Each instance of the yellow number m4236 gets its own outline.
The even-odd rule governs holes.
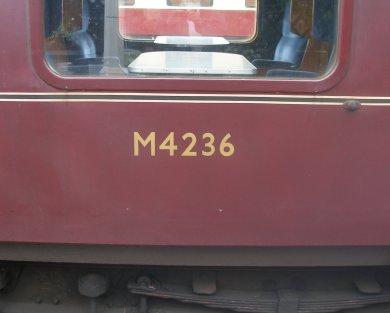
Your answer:
[[[232,137],[230,133],[226,134],[219,143],[219,149],[216,148],[215,143],[216,142],[215,137],[211,132],[207,132],[202,135],[202,149],[201,153],[196,152],[197,142],[197,137],[194,133],[188,132],[181,136],[180,136],[182,145],[187,142],[183,152],[179,153],[181,157],[195,157],[199,156],[208,157],[215,155],[218,151],[221,156],[226,157],[230,157],[234,155],[235,151],[235,146],[228,140]],[[134,132],[133,137],[133,156],[139,157],[141,153],[140,149],[145,150],[144,154],[152,157],[156,156],[156,132],[151,132],[146,136],[143,137],[139,132]],[[170,132],[166,138],[161,143],[157,148],[161,151],[168,151],[170,157],[175,156],[176,151],[179,150],[179,146],[175,142],[175,132]]]

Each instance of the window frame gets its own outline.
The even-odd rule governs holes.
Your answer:
[[[32,63],[39,76],[47,83],[59,89],[77,91],[83,90],[94,91],[117,91],[140,92],[144,91],[173,92],[227,92],[231,93],[238,92],[289,92],[314,93],[328,90],[337,84],[345,76],[349,65],[352,30],[354,0],[339,0],[338,44],[336,50],[335,61],[332,70],[324,76],[314,79],[301,79],[254,77],[212,77],[198,76],[180,77],[176,76],[168,77],[128,77],[62,76],[56,73],[47,63],[45,59],[44,42],[44,5],[42,0],[29,0],[30,44]]]

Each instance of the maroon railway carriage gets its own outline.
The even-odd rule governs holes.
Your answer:
[[[0,313],[63,312],[149,312],[255,313],[387,312],[390,308],[390,162],[390,40],[390,0],[28,0],[24,1],[2,0],[0,14],[0,231]]]

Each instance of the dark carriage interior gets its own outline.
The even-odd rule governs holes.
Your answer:
[[[140,73],[129,71],[129,64],[142,54],[155,51],[166,52],[172,51],[176,52],[185,51],[194,53],[201,52],[217,53],[220,58],[233,54],[243,56],[254,69],[249,76],[266,77],[277,77],[297,79],[309,79],[323,76],[331,70],[336,55],[338,15],[338,0],[259,0],[257,7],[256,34],[250,40],[242,41],[229,40],[229,45],[161,45],[145,39],[123,39],[119,33],[118,2],[99,0],[94,1],[86,0],[46,0],[44,8],[46,61],[52,69],[62,75],[149,76],[157,73],[147,71]],[[225,76],[231,76],[233,72],[226,71]],[[173,75],[169,70],[163,73]],[[211,74],[206,71],[200,75]]]

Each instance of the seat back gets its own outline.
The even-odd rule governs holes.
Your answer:
[[[62,0],[45,0],[45,38],[46,58],[49,64],[54,64],[52,65],[68,62],[77,63],[78,60],[83,59],[95,59],[97,56],[95,43],[90,33],[88,32],[90,15],[89,12],[89,0],[82,0],[82,12],[74,11],[76,12],[71,12],[69,18],[73,18],[77,19],[81,18],[80,29],[73,31],[68,30],[69,25],[63,25],[68,23],[63,16],[64,12],[64,4]],[[75,17],[72,14],[81,14]]]
[[[90,15],[89,17],[89,0],[83,0],[82,11],[82,25],[81,29],[70,34],[69,40],[68,42],[72,51],[70,59],[73,63],[79,59],[89,59],[97,57],[96,52],[96,46],[94,41],[91,35],[88,31]]]
[[[283,19],[282,36],[276,48],[274,56],[274,60],[277,61],[287,62],[295,64],[297,66],[299,66],[303,57],[307,42],[307,38],[303,37],[291,32],[291,25],[290,21],[291,17],[291,0],[289,0],[286,5],[285,11]]]
[[[312,29],[307,44],[306,50],[299,70],[273,69],[267,72],[266,76],[271,77],[288,77],[313,78],[325,73],[332,65],[332,57],[334,53],[336,45],[336,35],[337,25],[336,21],[337,17],[337,8],[338,0],[314,0],[313,5],[313,14]]]

